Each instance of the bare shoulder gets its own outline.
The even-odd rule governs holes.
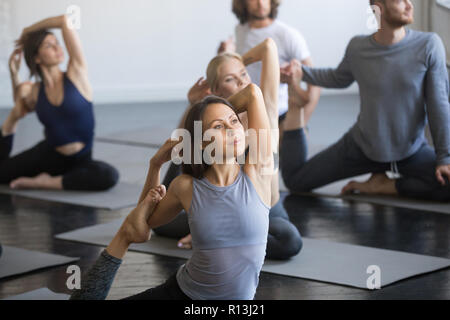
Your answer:
[[[40,85],[38,81],[34,83],[30,81],[28,81],[20,84],[17,89],[17,95],[19,98],[24,100],[26,105],[26,108],[30,111],[34,110],[38,99]]]
[[[170,185],[169,192],[173,192],[174,195],[178,198],[186,212],[188,212],[191,206],[193,190],[193,177],[185,174],[182,174],[173,180]]]
[[[190,190],[192,190],[193,178],[192,176],[186,174],[182,174],[174,179],[171,183],[171,187],[175,193],[180,194],[181,194]]]

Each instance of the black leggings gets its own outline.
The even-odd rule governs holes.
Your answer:
[[[122,300],[191,300],[180,288],[176,279],[176,272],[163,284],[154,288],[149,289],[141,293],[129,297]]]
[[[289,217],[280,200],[275,206],[271,208],[269,215],[269,230],[266,253],[266,258],[277,260],[286,260],[293,256],[297,255],[301,251],[303,244],[301,236],[297,228],[290,222]],[[180,239],[188,235],[190,232],[186,211],[182,210],[173,221],[168,224],[155,229],[155,233],[161,236]],[[163,183],[167,188],[173,179],[180,175],[181,171],[181,167],[172,163],[164,179]]]
[[[42,173],[46,173],[52,176],[63,176],[62,184],[64,190],[93,191],[103,191],[112,188],[117,182],[119,178],[119,172],[107,163],[92,160],[92,152],[91,150],[80,155],[68,156],[59,153],[44,140],[32,148],[21,153],[13,157],[10,157],[14,135],[4,137],[0,136],[0,184],[7,184],[16,179],[22,177],[34,177]]]

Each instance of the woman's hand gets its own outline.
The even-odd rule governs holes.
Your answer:
[[[12,75],[16,76],[19,72],[22,59],[22,48],[18,47],[20,48],[16,48],[11,55],[9,61],[9,68]]]
[[[143,243],[149,240],[151,235],[151,231],[148,222],[154,210],[158,204],[164,197],[166,194],[166,189],[164,185],[161,185],[157,187],[150,190],[150,191],[143,201],[128,215],[121,228],[122,234],[127,243],[131,244],[134,243]]]
[[[152,158],[150,161],[151,166],[158,168],[162,167],[163,164],[167,162],[172,160],[172,152],[173,148],[181,142],[179,139],[179,141],[168,139],[165,143]]]
[[[208,84],[206,80],[202,77],[194,84],[194,85],[190,90],[188,94],[188,99],[191,105],[193,105],[198,102],[202,100],[207,96],[212,94]]]

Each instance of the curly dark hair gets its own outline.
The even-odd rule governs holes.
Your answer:
[[[249,20],[249,16],[246,5],[246,0],[233,0],[232,6],[232,10],[233,12],[239,20],[241,24],[245,24]],[[278,9],[280,5],[282,0],[271,0],[271,12],[269,16],[272,19],[276,19],[278,15]]]

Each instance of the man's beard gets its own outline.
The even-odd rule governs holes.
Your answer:
[[[388,12],[385,19],[390,26],[397,28],[404,27],[404,26],[412,24],[414,22],[414,18],[413,17],[409,19],[403,18],[399,18],[391,16]]]
[[[269,14],[262,16],[255,15],[249,14],[250,19],[253,20],[264,20],[270,17],[270,14]]]

